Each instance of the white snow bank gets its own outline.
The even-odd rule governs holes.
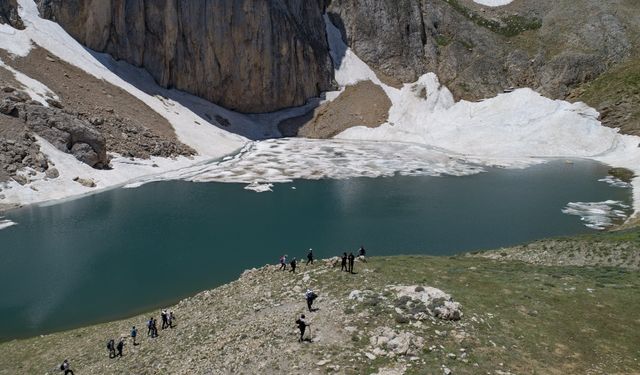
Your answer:
[[[475,3],[487,6],[493,7],[502,6],[510,4],[514,0],[473,0]]]

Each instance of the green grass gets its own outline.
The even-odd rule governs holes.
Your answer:
[[[539,29],[542,25],[542,20],[535,18],[529,18],[518,15],[513,15],[502,17],[499,21],[487,19],[482,16],[478,13],[469,9],[458,2],[458,0],[443,0],[459,13],[479,26],[483,27],[495,33],[508,37],[513,37],[527,31]]]
[[[406,256],[398,257],[372,258],[367,266],[373,271],[366,276],[356,278],[362,285],[352,285],[347,289],[343,288],[350,275],[329,275],[321,280],[323,287],[344,296],[352,289],[369,289],[380,292],[386,285],[395,284],[413,285],[420,284],[438,287],[451,294],[457,302],[462,303],[465,314],[460,322],[443,322],[425,330],[415,329],[404,321],[399,321],[395,311],[373,297],[355,307],[359,312],[369,309],[371,313],[368,319],[357,323],[360,329],[378,326],[398,327],[402,330],[414,330],[425,337],[427,346],[434,344],[442,345],[447,349],[419,355],[426,364],[407,373],[424,373],[425,368],[434,369],[444,363],[456,373],[484,373],[503,368],[518,373],[585,373],[592,368],[601,368],[611,372],[627,373],[640,370],[640,321],[637,312],[640,308],[640,273],[616,268],[582,267],[545,267],[516,262],[500,262],[475,258]],[[443,338],[435,335],[435,330],[462,330],[462,324],[471,337],[458,343],[450,334]],[[466,348],[469,354],[468,362],[446,358],[448,352],[459,354],[459,348]],[[369,343],[367,339],[357,342],[363,348]],[[376,364],[381,367],[387,362],[378,358]],[[478,318],[478,324],[472,321],[472,317]]]

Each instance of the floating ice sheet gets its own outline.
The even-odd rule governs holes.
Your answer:
[[[0,230],[10,227],[17,224],[17,223],[7,219],[4,219],[4,217],[0,216]]]
[[[566,214],[580,216],[586,227],[598,230],[603,230],[615,224],[623,221],[628,217],[627,213],[631,207],[619,201],[609,200],[601,202],[571,202],[561,211]]]
[[[607,183],[608,184],[614,187],[625,188],[631,188],[633,184],[626,182],[625,182],[615,177],[611,176],[605,176],[607,177],[598,180],[598,181]]]
[[[388,142],[356,142],[340,140],[317,140],[294,138],[261,141],[252,143],[232,158],[226,158],[219,162],[187,169],[171,174],[165,175],[165,178],[175,178],[199,182],[266,183],[279,183],[290,182],[296,179],[343,179],[355,177],[377,177],[392,176],[396,174],[416,176],[421,175],[437,176],[445,174],[459,176],[473,174],[485,171],[481,166],[471,163],[463,158],[427,146]]]

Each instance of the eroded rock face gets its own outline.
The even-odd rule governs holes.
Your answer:
[[[332,88],[333,71],[326,40],[322,15],[325,7],[324,0],[282,0],[264,1],[242,0],[209,1],[201,0],[182,1],[172,0],[145,1],[140,0],[38,0],[41,16],[57,21],[81,43],[94,50],[109,53],[115,58],[146,68],[161,86],[177,88],[205,98],[225,107],[243,112],[265,112],[303,104],[306,100]]]
[[[22,20],[18,14],[17,9],[17,4],[16,0],[4,0],[0,2],[0,24],[8,24],[13,27],[17,29],[24,29],[24,25]]]
[[[531,87],[548,96],[561,99],[567,96],[571,88],[597,77],[612,65],[620,62],[634,52],[633,40],[639,31],[638,18],[640,3],[603,2],[599,0],[586,0],[563,2],[551,0],[517,1],[507,6],[494,8],[480,6],[469,0],[444,1],[440,0],[333,0],[328,9],[329,16],[342,32],[346,42],[360,58],[385,75],[407,82],[413,82],[424,73],[435,72],[443,83],[448,86],[457,98],[476,99],[494,95],[509,87]]]

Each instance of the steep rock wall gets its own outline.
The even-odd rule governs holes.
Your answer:
[[[109,53],[114,57],[145,68],[164,87],[174,87],[205,98],[225,107],[243,112],[265,112],[303,104],[307,99],[332,88],[333,71],[326,40],[322,16],[325,7],[324,0],[220,0],[216,1],[196,0],[185,1],[175,0],[38,0],[41,16],[57,22],[81,43],[94,50]]]
[[[332,0],[328,10],[331,19],[341,30],[348,45],[366,62],[380,72],[404,82],[411,82],[425,72],[436,72],[443,83],[451,89],[456,97],[472,100],[494,95],[511,86],[528,86],[554,98],[565,98],[573,87],[593,79],[614,65],[628,58],[637,46],[640,26],[640,3],[627,1],[577,0],[573,1],[537,0],[517,0],[507,6],[492,8],[479,5],[470,0]]]

